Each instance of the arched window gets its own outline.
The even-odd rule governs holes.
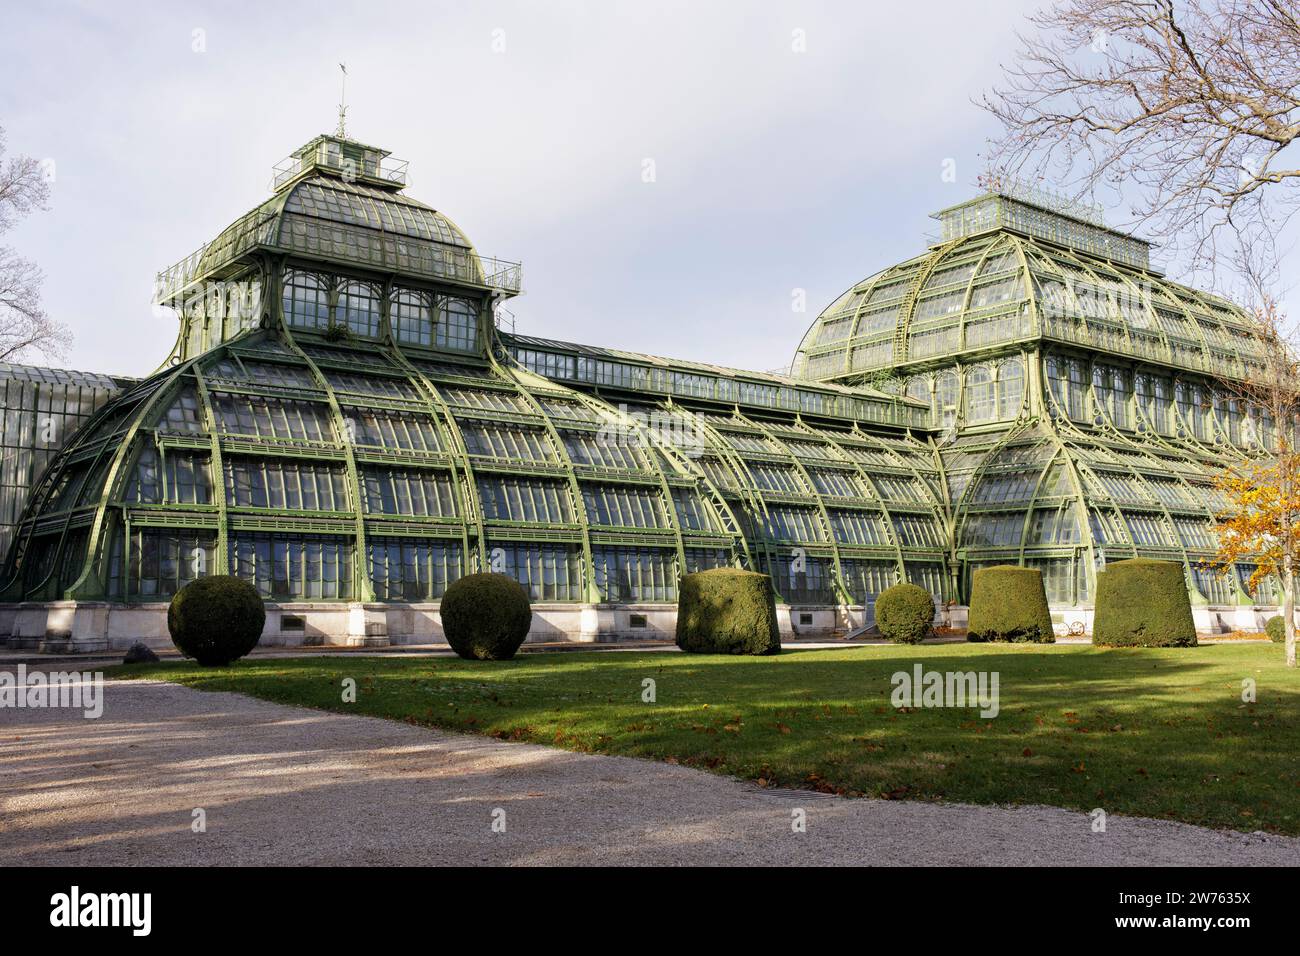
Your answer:
[[[998,374],[998,406],[997,419],[1002,420],[1012,420],[1019,416],[1024,396],[1024,368],[1020,359],[1009,359],[1000,366]]]
[[[390,304],[390,319],[396,339],[400,342],[423,346],[431,346],[433,339],[433,300],[430,294],[410,289],[394,288]]]
[[[285,276],[282,299],[283,312],[286,323],[295,327],[324,330],[329,325],[328,287],[324,277],[309,273],[291,272]]]
[[[259,322],[262,308],[262,283],[260,278],[234,283],[229,293],[228,318],[228,338],[234,334],[256,328]]]
[[[1138,423],[1158,431],[1159,429],[1156,423],[1155,387],[1153,377],[1146,373],[1137,373],[1134,378],[1134,385],[1135,401]]]
[[[1116,367],[1109,370],[1111,379],[1110,400],[1110,412],[1112,421],[1116,427],[1127,429],[1131,427],[1131,423],[1129,411],[1129,389],[1127,381],[1128,377],[1124,370]]]
[[[993,420],[995,413],[995,403],[994,384],[992,374],[988,368],[983,366],[975,366],[966,372],[965,403],[965,419],[968,424],[977,424]]]
[[[1234,445],[1240,446],[1242,442],[1242,420],[1244,416],[1242,402],[1217,391],[1214,396],[1215,413],[1219,426],[1227,440]]]
[[[443,298],[439,304],[439,313],[435,341],[437,346],[460,351],[475,351],[477,347],[477,314],[473,304],[466,300],[455,298]]]
[[[1192,426],[1193,434],[1199,439],[1207,441],[1210,437],[1212,415],[1210,409],[1210,403],[1207,391],[1201,385],[1192,385],[1190,391],[1191,396]]]
[[[1062,415],[1067,413],[1068,380],[1063,361],[1055,356],[1049,356],[1046,363],[1046,370],[1049,390],[1054,403]]]
[[[923,376],[918,376],[908,381],[905,391],[908,397],[923,402],[932,408],[932,397],[929,379]]]
[[[1155,380],[1155,396],[1154,427],[1162,434],[1171,435],[1175,433],[1172,411],[1173,405],[1173,389],[1170,379],[1158,376]]]
[[[1086,421],[1087,369],[1084,363],[1076,359],[1069,359],[1068,364],[1069,386],[1067,404],[1067,412],[1069,417],[1077,421]]]
[[[1111,403],[1110,389],[1111,385],[1109,371],[1105,366],[1097,365],[1093,369],[1092,379],[1093,381],[1094,417],[1098,420],[1108,417]]]
[[[354,335],[372,338],[379,336],[380,320],[379,300],[373,285],[358,281],[347,281],[340,288],[338,297],[337,312],[339,322],[345,325]]]
[[[959,387],[959,381],[957,373],[951,370],[947,370],[937,375],[935,391],[936,411],[942,430],[950,433],[955,424]]]
[[[1190,436],[1202,440],[1206,439],[1206,428],[1202,388],[1180,381],[1175,388],[1175,399],[1184,428]]]

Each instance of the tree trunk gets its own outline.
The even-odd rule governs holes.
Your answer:
[[[1283,613],[1285,628],[1286,664],[1290,667],[1296,667],[1296,636],[1295,613],[1295,574],[1292,555],[1289,551],[1284,555],[1283,564],[1283,584],[1284,588],[1283,605]]]

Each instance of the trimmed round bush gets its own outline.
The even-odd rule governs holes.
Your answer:
[[[477,660],[508,660],[513,658],[529,632],[532,618],[531,606],[527,592],[522,585],[506,575],[494,573],[480,573],[464,576],[449,586],[441,599],[440,614],[444,633],[451,648],[462,658]]]
[[[1093,643],[1106,646],[1167,647],[1197,646],[1197,637],[1182,563],[1139,558],[1110,563],[1098,574]]]
[[[1286,638],[1285,635],[1285,618],[1281,615],[1274,615],[1268,619],[1265,625],[1265,631],[1268,637],[1275,643],[1284,643]]]
[[[732,568],[718,568],[684,575],[680,581],[676,636],[677,646],[686,652],[748,655],[765,655],[779,653],[781,648],[773,585],[770,575]]]
[[[168,608],[167,623],[173,643],[182,654],[205,666],[224,666],[248,654],[259,642],[265,622],[264,602],[254,586],[241,578],[225,575],[200,577],[181,589],[172,599]]]
[[[878,595],[875,605],[876,625],[885,638],[896,643],[917,644],[930,634],[935,616],[935,606],[933,598],[924,588],[908,583],[890,586]]]
[[[975,642],[1015,642],[1054,643],[1055,635],[1040,570],[1009,565],[974,570],[969,611],[968,640]]]

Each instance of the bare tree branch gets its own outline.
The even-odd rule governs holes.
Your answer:
[[[56,357],[64,355],[71,340],[70,330],[51,319],[41,307],[39,295],[44,275],[35,264],[19,256],[11,247],[0,247],[0,361],[18,360],[33,351]],[[4,161],[5,134],[0,128],[0,235],[11,228],[14,222],[33,211],[46,208],[49,195],[49,185],[39,162],[29,157],[21,156]]]
[[[1031,19],[1036,35],[1020,37],[1022,51],[1016,65],[1005,70],[1005,84],[984,97],[981,104],[1002,123],[1003,135],[991,144],[989,161],[993,171],[1048,179],[1079,196],[1094,199],[1098,191],[1137,186],[1128,225],[1188,254],[1191,269],[1214,271],[1221,258],[1276,262],[1275,237],[1300,207],[1300,158],[1284,151],[1300,137],[1300,19],[1291,3],[1274,0],[1062,0]]]

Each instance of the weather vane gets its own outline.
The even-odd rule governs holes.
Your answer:
[[[336,131],[336,135],[340,138],[346,138],[346,83],[347,69],[344,63],[338,64],[342,74],[342,86],[341,97],[338,109],[338,125]]]

